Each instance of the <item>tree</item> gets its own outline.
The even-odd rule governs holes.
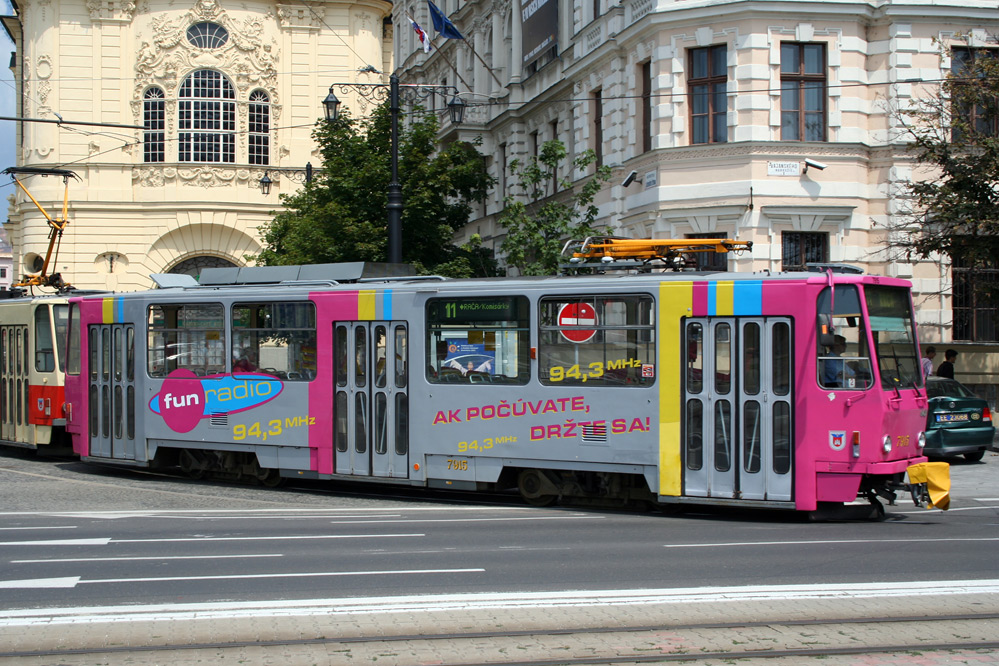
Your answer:
[[[929,177],[905,183],[903,197],[909,208],[891,228],[889,244],[902,249],[907,258],[927,258],[938,252],[968,267],[983,264],[999,267],[999,106],[999,61],[994,51],[959,49],[952,56],[958,66],[941,82],[939,94],[918,101],[916,107],[901,114],[904,129],[917,163],[930,171]]]
[[[519,160],[512,160],[510,167],[517,180],[522,197],[508,196],[505,201],[505,207],[498,220],[498,224],[506,229],[507,235],[501,247],[506,256],[507,265],[516,267],[522,275],[544,275],[557,273],[562,248],[566,239],[583,237],[596,234],[593,224],[598,211],[593,202],[595,196],[610,177],[610,167],[598,166],[595,173],[574,191],[568,178],[558,179],[556,174],[568,155],[565,147],[559,140],[545,142],[538,157],[532,157],[522,168]],[[572,170],[585,169],[596,160],[595,152],[588,150],[572,162]]]
[[[262,228],[263,251],[255,258],[260,265],[286,265],[356,261],[385,261],[387,256],[387,188],[390,178],[390,117],[387,105],[380,105],[368,120],[357,120],[342,112],[337,120],[319,124],[312,134],[321,151],[322,165],[311,183],[292,195],[282,195],[284,209]],[[414,265],[420,271],[459,277],[496,274],[495,263],[486,249],[472,244],[459,248],[452,243],[453,233],[467,222],[474,202],[483,201],[493,181],[475,144],[457,140],[437,150],[437,116],[421,112],[399,131],[399,178],[403,188],[403,261]]]

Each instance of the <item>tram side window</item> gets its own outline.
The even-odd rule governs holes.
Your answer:
[[[836,285],[834,297],[828,286],[820,293],[817,303],[817,377],[819,385],[824,388],[856,390],[870,388],[873,384],[873,375],[869,350],[858,290],[855,285]]]
[[[55,353],[49,308],[47,303],[36,307],[34,314],[34,367],[37,372],[53,372],[55,368]]]
[[[541,382],[546,385],[627,386],[651,386],[655,380],[655,310],[653,297],[646,295],[615,295],[544,298],[540,303],[539,369]]]
[[[528,298],[521,296],[492,296],[494,297],[430,299],[427,304],[427,380],[432,383],[492,384],[526,384],[530,377],[529,348],[530,319]]]
[[[81,368],[81,324],[80,309],[78,304],[75,303],[70,305],[69,309],[67,337],[68,341],[66,373],[72,375],[79,375]]]
[[[176,369],[187,369],[199,376],[209,376],[224,373],[226,369],[226,352],[223,305],[219,304],[157,304],[149,307],[147,319],[148,329],[148,372],[151,377],[164,377]]]
[[[261,373],[289,381],[310,381],[316,377],[317,342],[315,305],[310,302],[238,303],[232,306],[232,373]]]
[[[62,304],[53,305],[53,318],[54,322],[57,368],[66,368],[66,348],[68,328],[68,305]]]

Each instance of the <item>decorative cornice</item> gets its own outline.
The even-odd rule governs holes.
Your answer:
[[[132,21],[136,7],[135,3],[130,0],[87,0],[86,5],[92,22],[97,23],[112,23],[116,22],[125,23],[129,23]]]

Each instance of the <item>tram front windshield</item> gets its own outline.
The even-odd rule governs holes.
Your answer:
[[[882,387],[886,389],[921,387],[923,383],[917,351],[909,291],[901,287],[893,287],[866,285],[864,290],[869,318],[869,324]]]

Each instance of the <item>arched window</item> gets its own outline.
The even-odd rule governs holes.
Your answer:
[[[165,98],[163,90],[153,86],[144,92],[143,113],[144,126],[143,147],[143,161],[148,163],[153,162],[163,162],[165,158]]]
[[[269,96],[264,91],[256,90],[250,94],[249,101],[248,119],[249,135],[249,164],[254,165],[269,165],[269,143],[270,117]]]
[[[179,162],[235,163],[235,95],[233,86],[225,76],[214,70],[197,70],[186,77],[181,87],[178,104],[179,116]]]
[[[188,28],[186,36],[189,43],[194,46],[200,48],[209,49],[222,48],[228,41],[228,32],[223,26],[209,22],[203,22],[192,25]]]

